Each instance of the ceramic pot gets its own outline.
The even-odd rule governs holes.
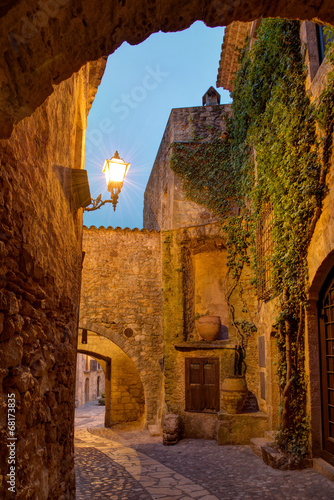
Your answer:
[[[235,414],[240,413],[247,398],[248,392],[247,384],[244,376],[229,376],[224,379],[222,386],[222,400],[224,405],[227,412],[231,414]]]
[[[219,316],[203,316],[198,319],[196,323],[198,331],[203,340],[210,341],[215,340],[218,338],[221,326],[221,321]]]

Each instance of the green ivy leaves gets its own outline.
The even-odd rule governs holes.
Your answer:
[[[279,443],[284,450],[301,456],[306,454],[309,428],[306,413],[306,384],[304,372],[303,311],[306,304],[307,278],[306,252],[314,224],[314,214],[319,211],[325,191],[325,171],[329,156],[334,125],[334,94],[332,77],[321,98],[317,110],[311,103],[305,91],[305,69],[299,37],[299,22],[276,19],[264,19],[258,29],[257,39],[250,50],[248,41],[241,53],[240,68],[235,77],[233,96],[233,119],[225,118],[228,134],[226,139],[202,144],[173,144],[171,167],[182,180],[185,192],[189,199],[207,207],[222,220],[227,237],[228,263],[231,277],[237,286],[244,266],[249,264],[251,255],[255,255],[255,234],[258,221],[266,204],[270,202],[273,209],[272,231],[273,253],[271,257],[272,279],[276,291],[281,297],[281,310],[277,319],[277,328],[280,332],[279,342],[280,358],[278,372],[282,393],[286,395],[284,412],[290,415],[281,429]],[[244,337],[254,330],[252,324],[238,317],[234,323],[242,338],[241,349],[245,347]],[[327,133],[327,140],[319,146],[316,133],[316,117]],[[254,260],[254,271],[258,264]]]

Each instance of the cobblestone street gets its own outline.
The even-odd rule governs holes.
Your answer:
[[[198,500],[275,499],[304,500],[311,499],[328,500],[334,498],[334,483],[324,477],[314,470],[292,471],[282,472],[268,467],[251,451],[249,446],[218,446],[215,441],[197,440],[183,440],[175,446],[167,447],[163,446],[160,437],[150,437],[147,431],[130,428],[125,425],[107,429],[103,427],[104,408],[90,403],[76,409],[76,432],[75,436],[76,456],[76,464],[77,500],[107,499],[114,500],[145,500],[149,499],[174,500]]]

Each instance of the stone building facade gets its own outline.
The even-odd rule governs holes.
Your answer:
[[[225,377],[233,374],[236,340],[235,333],[231,327],[228,307],[225,296],[227,283],[226,248],[222,229],[216,218],[206,209],[186,199],[179,180],[169,166],[174,143],[209,143],[225,132],[225,117],[230,114],[230,105],[211,105],[172,110],[145,192],[144,213],[144,231],[115,228],[84,228],[84,252],[80,321],[80,327],[88,332],[86,346],[82,343],[83,336],[79,335],[78,350],[93,355],[102,354],[110,359],[110,384],[106,378],[106,426],[120,421],[141,420],[140,402],[145,400],[143,425],[159,427],[167,413],[177,413],[181,418],[185,436],[212,439],[217,435],[217,411],[194,411],[186,409],[186,366],[193,358],[217,364],[219,373],[216,384],[220,387]],[[249,398],[245,413],[252,411],[261,415],[261,433],[268,424],[268,418],[258,410],[264,407],[259,398],[257,337],[249,342],[248,378]],[[221,317],[222,325],[218,341],[205,343],[198,334],[195,323],[195,317],[206,313]],[[133,379],[129,376],[120,378],[116,350],[128,363],[128,368],[122,371],[130,374],[130,365],[136,366],[137,380],[143,385],[144,400],[141,394],[132,392]],[[222,395],[219,390],[218,410],[223,409]],[[233,430],[225,441],[232,442]],[[242,307],[236,299],[236,310]]]
[[[105,378],[103,369],[96,359],[86,354],[78,353],[77,355],[76,378],[75,407],[77,407],[93,401],[97,403],[105,389]]]
[[[8,393],[15,399],[15,424],[11,432],[15,432],[15,485],[18,498],[60,498],[65,495],[69,498],[74,495],[73,469],[74,461],[73,447],[75,368],[79,302],[81,281],[82,243],[82,211],[78,208],[74,180],[84,167],[84,146],[87,115],[105,67],[105,60],[86,66],[57,87],[52,95],[30,116],[21,121],[16,127],[8,141],[0,141],[0,158],[1,166],[0,181],[1,243],[0,299],[1,427],[1,443],[8,443],[9,433],[7,403]],[[7,448],[1,445],[0,486],[2,498],[9,498]]]
[[[144,418],[146,425],[156,424],[161,413],[163,341],[162,328],[162,312],[161,241],[160,234],[156,231],[103,228],[92,227],[83,231],[83,247],[85,254],[83,265],[80,317],[80,328],[88,331],[87,344],[82,344],[82,334],[79,335],[78,349],[92,356],[97,353],[108,357],[110,361],[110,381],[106,375],[106,398],[107,424]]]
[[[332,155],[329,170],[326,177],[327,193],[323,201],[321,215],[316,224],[314,232],[308,247],[307,257],[309,282],[308,295],[308,307],[306,313],[306,363],[305,367],[308,380],[308,414],[311,426],[311,451],[314,457],[322,457],[334,465],[334,446],[331,452],[325,449],[326,433],[325,427],[333,425],[326,421],[325,414],[333,416],[332,410],[334,382],[331,376],[331,370],[330,333],[327,342],[327,354],[323,343],[323,316],[321,306],[328,291],[328,287],[333,275],[334,263],[333,202],[334,189],[333,182],[333,157]],[[278,298],[257,299],[257,312],[256,317],[259,340],[259,362],[258,370],[260,389],[260,403],[268,415],[271,429],[278,425],[278,410],[280,402],[275,366],[277,355],[273,327],[277,313]],[[327,57],[323,58],[319,49],[322,34],[313,22],[301,22],[300,33],[307,71],[306,89],[312,101],[316,102],[326,85],[330,68]],[[251,45],[256,37],[256,31],[261,21],[257,20],[251,23],[233,23],[226,29],[223,46],[217,85],[233,91],[233,79],[238,67],[237,57],[238,49],[244,41],[247,33]],[[321,361],[327,355],[327,364]],[[328,400],[325,406],[324,399]],[[334,437],[334,428],[331,433]],[[322,139],[318,130],[320,140]]]

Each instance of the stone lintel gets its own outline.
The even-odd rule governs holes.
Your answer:
[[[173,345],[176,350],[183,351],[204,350],[221,349],[229,349],[236,350],[236,344],[231,344],[228,340],[206,341],[202,341],[184,342]]]

